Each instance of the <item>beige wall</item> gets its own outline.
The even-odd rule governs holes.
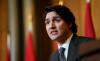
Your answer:
[[[86,1],[84,0],[64,0],[64,5],[68,6],[72,11],[74,14],[76,18],[76,22],[78,26],[78,35],[84,35],[84,23],[85,13]],[[100,9],[100,2],[99,4],[100,0],[91,0],[91,5],[92,11],[91,9],[92,13],[92,17],[95,30],[96,34],[96,38],[100,38],[100,30],[99,26],[100,20],[99,22],[100,18],[100,11],[99,13]],[[58,1],[60,0],[54,0],[52,1],[54,5],[58,4]]]

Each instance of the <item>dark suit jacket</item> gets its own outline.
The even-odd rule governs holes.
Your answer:
[[[90,42],[91,39],[84,37],[82,37],[74,35],[71,40],[70,45],[69,43],[69,48],[68,52],[67,61],[80,61],[80,45],[84,43]],[[48,61],[59,61],[58,55],[58,51],[55,52],[51,54],[53,55],[50,56],[50,60]],[[82,56],[82,55],[81,54],[81,56]]]

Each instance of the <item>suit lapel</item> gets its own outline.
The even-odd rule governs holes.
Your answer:
[[[80,45],[79,38],[78,37],[74,35],[72,38],[70,43],[69,46],[68,52],[67,61],[80,61],[78,59],[79,57],[78,52],[79,54],[79,43]],[[59,52],[57,51],[51,55],[50,60],[51,61],[59,61],[58,54],[59,56]]]
[[[74,35],[72,38],[70,43],[69,46],[68,52],[67,61],[76,61],[76,60],[78,57],[78,47],[79,43],[77,39],[78,39],[77,36]],[[77,61],[78,61],[78,60],[77,59]]]
[[[51,55],[50,60],[51,61],[59,61],[59,57],[58,59],[59,54],[58,49],[56,52]]]

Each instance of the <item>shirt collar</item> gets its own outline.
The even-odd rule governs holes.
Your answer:
[[[58,43],[58,49],[60,49],[60,47],[65,47],[63,48],[68,49],[70,42],[72,38],[73,34],[71,34],[71,36],[67,39],[65,43],[61,44]]]

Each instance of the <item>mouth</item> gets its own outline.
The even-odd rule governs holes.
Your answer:
[[[53,35],[57,35],[58,32],[56,31],[51,31],[50,34]]]

